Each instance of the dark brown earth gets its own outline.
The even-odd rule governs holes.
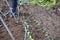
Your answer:
[[[28,23],[33,25],[29,27],[31,28],[30,29],[32,37],[36,40],[43,40],[44,36],[44,33],[39,30],[42,26],[43,27],[47,29],[46,30],[50,35],[52,39],[53,37],[53,40],[60,40],[60,7],[59,6],[55,6],[50,9],[51,10],[47,10],[45,9],[47,8],[36,5],[32,6],[28,5],[29,6],[20,7],[20,13],[24,13],[22,14],[27,13],[31,13],[35,16],[38,21],[39,19],[41,23],[40,26],[38,26],[34,25],[34,21],[33,23]],[[3,19],[5,20],[5,21],[11,31],[16,39],[17,40],[23,40],[24,36],[24,29],[22,23],[19,24],[15,22],[17,21],[13,18],[7,17]],[[12,40],[9,35],[5,28],[4,29],[4,25],[0,30],[0,40]],[[3,6],[1,2],[2,0],[0,2],[1,3],[0,10],[1,10]],[[30,17],[31,18],[27,21],[32,21],[30,19],[32,18]],[[32,15],[32,17],[33,17],[33,16]]]

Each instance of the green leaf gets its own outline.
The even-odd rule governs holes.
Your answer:
[[[29,25],[27,25],[27,28],[29,28]]]
[[[40,25],[40,23],[36,24],[39,25]]]
[[[19,0],[20,4],[20,5],[24,5],[23,0]]]
[[[27,32],[28,37],[30,34],[30,32]]]
[[[30,39],[33,37],[30,35],[29,38]]]
[[[48,35],[48,33],[45,33],[46,38]]]
[[[25,22],[23,23],[27,25],[29,23]]]

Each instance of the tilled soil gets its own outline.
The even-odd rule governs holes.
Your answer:
[[[16,40],[23,40],[24,36],[24,30],[22,26],[16,23],[14,19],[13,18],[11,19],[9,18],[4,21],[7,23],[7,24],[12,33]],[[5,28],[3,26],[2,29],[0,31],[1,31],[0,36],[0,40],[12,40],[9,35]]]
[[[15,22],[17,21],[12,18],[6,18],[4,19],[12,33],[16,40],[23,40],[24,38],[24,29],[21,23],[19,24]],[[36,26],[37,27],[33,26],[31,28],[30,26],[30,30],[32,33],[31,34],[34,39],[37,40],[43,40],[44,36],[43,32],[37,29],[41,29],[40,28]],[[5,28],[3,26],[0,30],[0,40],[12,40],[9,35]],[[32,25],[33,25],[33,24],[32,23]],[[31,31],[31,29],[32,29],[32,30]]]
[[[60,10],[59,9],[60,9],[59,7],[55,7],[50,9],[50,10],[46,10],[44,7],[41,7],[41,6],[36,5],[31,7],[31,6],[24,6],[24,7],[20,7],[21,8],[20,11],[21,13],[33,13],[33,15],[35,15],[36,18],[38,19],[41,20],[41,26],[47,29],[47,31],[54,40],[60,40]],[[16,40],[23,40],[24,37],[24,28],[23,28],[22,24],[18,24],[18,23],[16,23],[16,20],[14,20],[14,18],[7,17],[3,19],[4,19],[9,28],[11,31],[16,39]],[[33,26],[31,27],[32,28],[32,30],[30,29],[30,31],[32,32],[32,36],[35,40],[43,40],[44,36],[43,32],[41,32],[39,29],[40,29],[40,27],[38,27],[35,25],[32,24],[31,22],[30,24],[32,24]],[[0,29],[0,40],[12,40],[9,35],[5,28],[3,27]],[[0,2],[3,1],[1,0]],[[28,10],[28,11],[27,11]],[[36,15],[35,14],[36,14]],[[33,16],[32,17],[33,17]]]

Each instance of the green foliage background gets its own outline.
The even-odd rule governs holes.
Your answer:
[[[29,3],[31,5],[37,4],[43,6],[45,6],[49,8],[53,6],[54,5],[60,5],[60,0],[28,0],[27,3]],[[24,4],[23,0],[20,0],[20,5],[24,5]]]
[[[45,6],[49,8],[53,6],[54,5],[60,5],[60,0],[39,0],[38,3],[40,5]]]

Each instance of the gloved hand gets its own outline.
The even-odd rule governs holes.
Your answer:
[[[12,8],[11,6],[9,15],[10,17],[15,16],[16,12],[17,2],[17,0],[12,0]]]

